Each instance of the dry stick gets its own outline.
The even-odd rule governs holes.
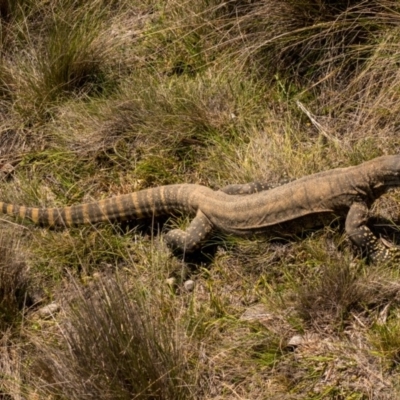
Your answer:
[[[321,135],[322,135],[327,139],[332,142],[337,146],[341,148],[343,147],[339,139],[329,134],[324,128],[316,119],[311,112],[309,112],[303,104],[298,100],[296,100],[296,103],[299,108],[307,115],[311,122],[317,129]]]

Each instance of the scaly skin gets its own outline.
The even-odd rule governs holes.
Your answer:
[[[163,186],[85,204],[80,204],[62,208],[32,208],[0,202],[0,211],[4,214],[30,220],[36,224],[49,227],[58,226],[66,227],[108,221],[138,220],[142,218],[173,214],[178,211],[191,214],[194,218],[186,231],[176,229],[167,233],[166,240],[174,248],[189,252],[198,248],[214,229],[238,235],[249,235],[257,233],[266,233],[272,235],[290,235],[331,222],[336,217],[346,218],[345,229],[350,238],[373,261],[385,261],[391,258],[391,251],[382,245],[367,226],[369,208],[375,200],[392,187],[400,187],[400,155],[379,157],[357,166],[334,169],[304,177],[284,185],[270,189],[268,184],[255,183],[240,185],[231,185],[216,192],[202,185],[187,184]]]

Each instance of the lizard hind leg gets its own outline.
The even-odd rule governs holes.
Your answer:
[[[381,262],[387,262],[397,256],[396,252],[389,249],[382,243],[379,240],[371,231],[367,225],[368,211],[366,204],[362,203],[354,203],[350,208],[349,212],[346,219],[346,224],[345,228],[348,235],[352,242],[361,249],[368,259],[374,263]]]
[[[191,222],[186,231],[179,229],[174,229],[170,231],[166,234],[165,239],[168,245],[172,250],[176,250],[187,253],[191,253],[200,247],[202,243],[208,236],[211,232],[213,228],[212,224],[206,216],[199,210],[194,218]]]

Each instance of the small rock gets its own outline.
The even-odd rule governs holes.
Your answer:
[[[0,165],[0,173],[2,177],[6,177],[10,175],[14,170],[14,168],[11,164],[7,163]]]
[[[266,325],[267,322],[273,323],[274,319],[274,315],[271,313],[269,313],[265,305],[259,303],[248,307],[240,317],[240,320],[247,321],[258,321]]]
[[[184,286],[185,290],[189,292],[193,291],[194,287],[195,286],[194,281],[190,280],[188,280],[184,282]]]
[[[299,346],[304,343],[304,337],[301,335],[295,335],[288,341],[287,346],[288,348],[292,348],[294,349],[298,347]]]
[[[52,303],[43,307],[38,310],[38,314],[40,318],[46,319],[50,318],[56,313],[60,310],[60,308],[59,304],[55,303]]]
[[[98,272],[94,272],[92,275],[93,280],[96,280],[97,281],[101,279],[101,274]]]
[[[170,287],[174,287],[176,284],[176,278],[173,277],[166,279],[167,286],[168,284]]]

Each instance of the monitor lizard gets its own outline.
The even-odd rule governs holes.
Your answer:
[[[395,249],[384,245],[372,232],[368,226],[368,215],[371,204],[389,189],[400,186],[400,155],[378,157],[356,166],[333,169],[306,176],[283,185],[271,189],[267,184],[258,183],[230,185],[217,191],[202,185],[192,184],[176,184],[157,187],[83,204],[78,204],[62,208],[43,208],[29,207],[0,202],[0,212],[18,217],[23,220],[29,220],[38,225],[50,227],[60,226],[65,227],[109,221],[136,220],[183,212],[195,216],[185,231],[178,229],[170,230],[165,236],[167,244],[174,249],[191,252],[200,247],[214,229],[236,235],[249,235],[263,233],[271,235],[292,235],[303,231],[330,223],[338,217],[345,218],[345,230],[350,239],[373,262],[384,262],[392,258]]]

